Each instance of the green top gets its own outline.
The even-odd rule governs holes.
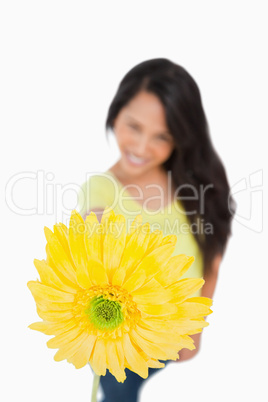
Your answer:
[[[106,172],[91,176],[81,187],[78,197],[78,205],[80,214],[84,218],[90,210],[97,208],[104,208],[107,206],[112,208],[116,214],[122,214],[126,219],[127,231],[136,215],[141,214],[143,223],[149,222],[151,231],[158,229],[162,230],[164,236],[171,234],[176,234],[178,239],[173,255],[184,254],[195,257],[195,260],[184,276],[185,277],[203,277],[203,264],[202,255],[198,245],[191,231],[191,227],[180,201],[174,199],[163,210],[153,211],[148,208],[143,206],[133,198],[127,190],[127,186],[124,187],[111,171],[107,170]],[[192,296],[199,296],[202,291],[198,291]]]

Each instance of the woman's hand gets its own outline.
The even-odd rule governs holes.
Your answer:
[[[198,351],[200,346],[201,334],[202,333],[198,333],[191,336],[191,337],[194,341],[194,343],[196,347],[196,349],[192,350],[187,349],[183,349],[178,353],[179,355],[179,359],[175,361],[178,362],[179,362],[191,359],[192,358],[196,355]]]
[[[89,210],[83,217],[84,222],[86,218],[90,213],[90,212],[94,212],[95,213],[97,218],[100,224],[102,216],[102,215],[104,211],[104,209],[102,208],[96,208]]]

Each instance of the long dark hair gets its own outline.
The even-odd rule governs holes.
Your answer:
[[[205,272],[209,272],[213,258],[218,254],[224,255],[228,239],[231,234],[231,223],[236,208],[234,200],[230,195],[230,189],[224,167],[211,142],[207,120],[203,108],[199,89],[195,81],[184,68],[164,58],[157,58],[140,63],[129,71],[120,82],[118,89],[108,111],[106,122],[106,135],[108,129],[113,129],[114,121],[121,109],[139,92],[143,90],[155,94],[160,100],[165,110],[167,125],[175,141],[175,147],[170,157],[163,165],[166,171],[171,171],[174,185],[180,188],[179,197],[191,224],[200,225],[201,222],[204,228],[212,228],[204,231],[197,230],[193,233],[202,252]],[[205,207],[200,212],[200,200],[205,193]],[[199,196],[194,197],[193,190]]]

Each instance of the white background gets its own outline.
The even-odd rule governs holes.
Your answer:
[[[25,284],[38,276],[32,260],[45,258],[45,240],[43,228],[62,220],[61,211],[67,211],[65,218],[76,205],[76,187],[84,182],[88,172],[104,171],[116,161],[118,154],[115,144],[106,142],[104,124],[108,108],[121,79],[130,68],[147,59],[165,57],[185,67],[199,84],[214,144],[226,168],[230,185],[235,188],[238,207],[231,240],[222,265],[214,300],[213,313],[209,318],[210,326],[204,330],[201,352],[193,359],[184,363],[172,364],[148,381],[143,390],[141,401],[251,401],[268,402],[267,381],[267,234],[265,182],[267,178],[267,99],[268,89],[267,70],[267,2],[258,0],[252,1],[114,1],[21,1],[5,0],[0,5],[1,103],[1,186],[7,198],[2,197],[1,307],[1,391],[3,401],[60,401],[89,400],[92,379],[89,367],[77,370],[65,361],[57,363],[52,359],[56,351],[47,348],[46,341],[50,338],[26,327],[38,319],[33,298]]]

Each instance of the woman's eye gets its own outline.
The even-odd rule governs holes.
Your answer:
[[[169,141],[169,138],[165,136],[159,136],[158,139],[165,141]]]
[[[138,127],[134,125],[130,124],[129,123],[129,127],[135,130],[138,130]]]
[[[159,140],[169,142],[171,139],[165,135],[158,135],[160,136],[156,137],[156,140]],[[131,129],[135,131],[139,131],[139,126],[138,126],[134,124],[128,124],[128,125]]]

